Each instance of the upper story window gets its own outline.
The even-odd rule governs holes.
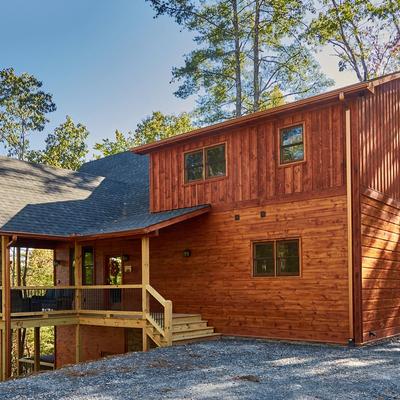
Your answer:
[[[300,125],[296,125],[280,129],[280,164],[287,164],[304,160],[304,128],[303,124],[298,124]]]
[[[253,276],[257,277],[260,276],[274,277],[279,276],[300,276],[300,246],[299,239],[291,239],[289,240],[279,240],[256,243],[253,244]]]
[[[220,144],[212,147],[208,147],[185,154],[185,183],[206,179],[225,176],[226,174],[226,159],[225,144]]]

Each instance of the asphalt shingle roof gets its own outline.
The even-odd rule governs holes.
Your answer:
[[[149,213],[149,194],[148,157],[134,154],[130,152],[122,153],[86,163],[78,172],[69,171],[21,161],[0,156],[0,231],[4,232],[37,234],[54,236],[89,235],[121,232],[142,229],[197,210],[208,206],[201,206],[158,213]]]

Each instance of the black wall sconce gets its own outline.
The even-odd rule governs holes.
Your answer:
[[[122,258],[123,261],[125,262],[129,260],[129,255],[123,255]]]
[[[266,216],[266,211],[260,211],[260,216],[261,218],[265,218]]]
[[[234,220],[237,221],[241,220],[240,219],[240,215],[238,214],[237,214],[234,216]]]
[[[183,252],[183,257],[190,257],[191,255],[191,250],[189,249],[185,249]]]

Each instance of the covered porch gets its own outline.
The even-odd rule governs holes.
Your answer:
[[[104,272],[110,265],[97,267],[96,257],[104,257],[103,254],[96,255],[100,248],[105,248],[102,241],[96,241],[95,245],[89,246],[94,242],[74,240],[64,241],[17,236],[1,236],[1,380],[9,379],[16,370],[19,375],[23,363],[31,363],[35,372],[40,371],[44,365],[40,352],[40,336],[41,328],[50,326],[54,327],[73,326],[75,331],[74,346],[76,363],[82,362],[82,328],[88,326],[141,329],[142,335],[142,350],[146,351],[152,346],[168,346],[172,344],[172,333],[173,315],[172,302],[166,299],[150,285],[150,249],[149,245],[152,235],[130,238],[124,244],[133,243],[132,256],[121,254],[119,249],[113,249],[106,258],[119,257],[118,261],[112,258],[111,265],[115,270]],[[21,247],[54,249],[54,285],[46,286],[22,286],[21,281]],[[28,360],[20,345],[21,330],[31,328],[34,332],[34,355]],[[10,257],[12,247],[16,250],[16,257],[13,266]],[[135,277],[135,283],[125,283],[133,280]],[[64,351],[59,347],[58,352]]]

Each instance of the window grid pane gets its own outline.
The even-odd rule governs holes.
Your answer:
[[[285,241],[277,241],[277,249],[276,253],[277,261],[276,259],[277,266],[276,271],[277,275],[292,276],[298,276],[300,271],[299,264],[299,240],[287,240]]]
[[[206,160],[207,166],[206,170],[207,178],[217,177],[226,175],[226,169],[225,148],[225,144],[220,145],[206,149]]]
[[[189,182],[203,179],[203,150],[185,154],[185,182]]]
[[[253,269],[254,267],[253,276],[275,276],[275,269],[274,242],[266,242],[264,243],[259,243],[254,245],[254,252]]]

